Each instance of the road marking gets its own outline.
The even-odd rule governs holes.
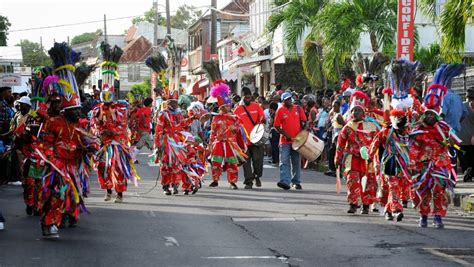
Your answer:
[[[427,251],[434,255],[444,258],[451,261],[455,262],[464,266],[472,266],[472,263],[466,261],[459,258],[457,258],[462,256],[463,255],[458,255],[458,257],[439,251],[440,250],[450,250],[454,251],[459,250],[469,250],[471,249],[463,248],[457,248],[459,249],[453,248],[445,248],[447,249],[439,248],[423,248],[423,250]]]
[[[163,237],[165,241],[165,245],[168,246],[179,246],[179,244],[175,238],[173,237]]]
[[[275,256],[221,256],[217,257],[201,257],[204,259],[273,259],[284,260],[288,260],[288,258],[280,256],[279,257]]]
[[[236,217],[231,219],[233,220],[231,221],[238,222],[261,222],[278,221],[296,221],[295,218],[274,218],[256,217]]]
[[[156,213],[155,215],[154,211],[143,211],[143,214],[148,218],[156,217]]]

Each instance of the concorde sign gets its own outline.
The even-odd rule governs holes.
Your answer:
[[[398,15],[397,38],[397,58],[404,58],[413,61],[414,39],[414,19],[415,0],[398,0]]]
[[[22,82],[21,75],[22,74],[8,73],[1,73],[0,76],[0,86],[10,86],[8,87],[15,86],[21,86],[21,80]]]

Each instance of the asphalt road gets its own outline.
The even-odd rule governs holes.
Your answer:
[[[224,178],[218,188],[208,188],[209,178],[197,195],[187,196],[180,195],[166,196],[162,194],[159,186],[147,194],[143,194],[154,186],[158,167],[147,165],[146,153],[140,154],[138,171],[142,179],[138,188],[131,186],[124,196],[124,203],[118,204],[102,201],[104,192],[99,190],[95,177],[92,185],[93,191],[86,202],[91,214],[82,214],[78,228],[60,230],[60,240],[42,240],[38,217],[27,217],[22,203],[20,186],[0,186],[0,207],[7,219],[6,230],[0,232],[0,266],[266,266],[454,266],[474,264],[474,216],[452,210],[445,219],[446,229],[440,230],[432,228],[422,229],[417,226],[418,215],[413,209],[406,210],[404,222],[387,222],[377,214],[363,215],[348,215],[345,193],[335,194],[334,179],[313,171],[304,171],[302,175],[303,191],[284,191],[275,187],[279,176],[277,167],[265,165],[262,189],[244,190],[239,181],[240,190],[230,190]]]

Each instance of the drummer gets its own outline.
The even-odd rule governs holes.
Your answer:
[[[280,180],[277,184],[277,186],[285,190],[290,190],[290,181],[292,187],[298,190],[302,189],[300,180],[301,162],[301,157],[299,153],[292,148],[293,140],[303,128],[307,120],[304,109],[299,106],[293,104],[292,93],[284,92],[281,97],[283,104],[277,111],[275,116],[274,125],[281,135],[279,144],[280,152]],[[291,179],[290,176],[290,170],[291,172]]]
[[[244,181],[245,189],[252,189],[254,181],[257,187],[261,187],[261,179],[263,171],[264,147],[265,141],[261,144],[253,144],[249,137],[252,130],[256,125],[265,123],[265,116],[262,107],[258,104],[252,101],[252,95],[251,90],[247,87],[243,87],[242,90],[243,99],[234,111],[235,115],[240,119],[242,124],[244,127],[247,134],[247,160],[243,165],[245,181]],[[261,141],[259,140],[251,140],[254,141]]]

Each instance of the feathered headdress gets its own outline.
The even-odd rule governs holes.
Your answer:
[[[230,94],[230,88],[226,83],[224,80],[217,80],[212,83],[210,94],[212,97],[216,98],[219,106],[232,103],[231,99],[229,98]]]
[[[48,52],[54,64],[54,74],[58,76],[59,80],[58,81],[62,88],[63,94],[61,95],[62,99],[62,108],[67,109],[81,107],[81,103],[79,91],[75,76],[74,77],[75,65],[78,61],[80,57],[80,53],[76,53],[67,43],[63,42],[64,43],[54,43],[54,45]]]
[[[155,56],[151,56],[149,57],[145,60],[145,64],[154,71],[154,72],[159,73],[163,70],[167,69],[168,67],[166,60],[162,54],[160,53]]]
[[[464,64],[442,64],[437,70],[433,79],[433,82],[428,89],[426,95],[424,99],[423,107],[427,110],[431,110],[438,114],[440,113],[443,102],[444,97],[447,93],[449,88],[451,87],[452,79],[462,73],[464,69]]]
[[[390,80],[393,93],[391,104],[392,108],[400,110],[406,110],[412,107],[413,103],[413,98],[409,94],[411,87],[411,85],[416,76],[417,68],[420,62],[411,62],[405,59],[400,59],[392,63],[390,69]]]
[[[370,99],[364,92],[360,91],[356,91],[351,95],[350,102],[351,102],[350,109],[351,110],[356,107],[360,107],[365,111],[369,103]]]
[[[100,48],[102,53],[103,61],[101,65],[102,67],[102,87],[101,100],[104,102],[112,102],[114,97],[115,90],[114,85],[114,81],[120,79],[118,72],[118,64],[123,52],[121,48],[117,46],[112,47],[107,43],[102,41]]]

